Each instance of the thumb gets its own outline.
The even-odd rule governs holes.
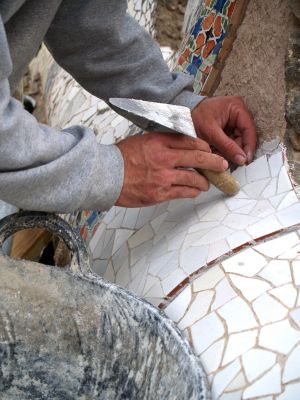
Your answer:
[[[238,165],[243,165],[247,162],[247,157],[245,153],[241,147],[233,140],[229,138],[219,125],[218,125],[216,121],[213,121],[210,127],[210,133],[209,137],[207,137],[209,144],[213,146],[219,151],[222,156]]]

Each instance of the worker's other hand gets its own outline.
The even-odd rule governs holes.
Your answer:
[[[221,96],[217,97],[208,98],[199,103],[192,112],[192,116],[196,131],[199,137],[205,140],[227,159],[239,165],[243,165],[252,161],[256,146],[256,134],[254,121],[243,100],[237,96]]]
[[[182,198],[194,198],[202,192],[207,191],[209,186],[208,181],[203,176],[192,170],[184,170],[181,168],[197,168],[223,172],[228,167],[228,163],[220,156],[211,153],[210,147],[205,141],[179,134],[173,134],[153,132],[138,136],[129,137],[116,144],[121,152],[124,159],[125,169],[125,174],[123,187],[116,205],[127,207],[136,207],[152,205],[168,200]]]

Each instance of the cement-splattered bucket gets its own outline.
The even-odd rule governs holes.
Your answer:
[[[92,273],[89,268],[88,255],[79,235],[62,220],[55,216],[48,217],[42,213],[20,213],[0,221],[0,247],[8,236],[23,227],[46,227],[63,238],[75,256],[70,268],[64,269],[29,262],[13,260],[0,253],[0,275],[1,279],[0,298],[0,399],[52,399],[101,399],[105,400],[128,399],[179,400],[209,399],[205,376],[198,359],[192,352],[187,341],[173,323],[151,305],[119,287],[106,282]]]

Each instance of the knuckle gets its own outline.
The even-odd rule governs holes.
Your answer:
[[[202,140],[202,146],[203,150],[210,153],[211,151],[211,150],[209,145],[206,141]]]
[[[203,164],[205,161],[205,155],[202,151],[198,151],[196,155],[196,160],[199,164]]]
[[[224,144],[224,146],[227,150],[229,152],[235,151],[236,147],[236,144],[231,140],[227,140]]]
[[[170,171],[166,170],[161,170],[156,174],[155,179],[156,185],[159,187],[169,187],[171,183],[171,175]]]
[[[185,134],[184,137],[186,143],[188,147],[188,148],[192,149],[192,150],[197,148],[197,145],[201,139],[198,139],[198,140],[194,138],[186,136]]]
[[[169,153],[169,152],[166,151],[166,149],[160,148],[161,149],[157,149],[157,151],[153,153],[153,160],[155,164],[156,167],[160,165],[168,165],[170,162],[171,157]]]
[[[202,184],[201,190],[207,192],[209,189],[209,184],[208,180],[204,178]]]
[[[199,189],[197,188],[201,187],[201,176],[197,173],[192,173],[192,175],[190,179],[191,179],[191,185],[193,188],[194,189]]]

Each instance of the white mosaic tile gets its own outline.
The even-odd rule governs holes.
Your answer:
[[[270,200],[263,199],[258,201],[257,202],[255,206],[250,213],[253,219],[253,225],[255,221],[259,222],[261,218],[264,218],[275,213],[276,210],[275,209],[269,201]],[[254,220],[255,218],[256,220],[256,221]]]
[[[240,389],[243,389],[247,384],[245,378],[244,373],[241,371],[226,388],[226,392],[234,392]]]
[[[244,367],[244,370],[248,380],[252,382],[272,367],[273,367],[276,361],[276,354],[272,352],[256,348],[253,348],[244,354],[242,358],[242,363]]]
[[[281,373],[279,365],[275,365],[272,369],[245,390],[243,394],[243,398],[246,399],[256,398],[262,396],[272,394],[277,394],[281,392]]]
[[[175,299],[165,310],[166,315],[174,321],[174,322],[178,322],[184,315],[191,301],[192,292],[191,291],[191,287],[187,286]]]
[[[161,301],[161,297],[164,295],[162,287],[160,282],[153,286],[146,292],[145,293],[145,297],[146,295],[148,299],[149,298],[156,299],[155,303],[156,302],[158,306],[159,305]],[[146,285],[146,282],[145,283]]]
[[[240,362],[237,360],[227,366],[222,370],[216,374],[213,380],[212,388],[212,392],[213,398],[217,399],[236,376],[240,371],[241,365],[240,367]]]
[[[115,272],[111,263],[109,263],[107,269],[106,267],[106,271],[103,277],[104,277],[105,280],[110,281],[115,281],[116,277],[115,279]]]
[[[229,333],[237,332],[249,329],[256,328],[258,325],[256,321],[253,313],[250,307],[245,301],[238,297],[230,301],[225,305],[218,310],[218,312],[222,318],[226,321]],[[233,318],[233,316],[240,316],[237,318]]]
[[[284,198],[285,198],[286,194],[284,193],[282,194],[276,195],[269,198],[270,202],[273,206],[273,207],[277,208]],[[277,186],[277,180],[276,182],[276,188]]]
[[[166,295],[172,291],[172,289],[174,289],[178,283],[178,282],[182,282],[186,277],[187,276],[181,269],[177,268],[166,278],[162,281],[162,284],[163,290]]]
[[[285,252],[281,254],[278,258],[281,259],[293,260],[297,258],[300,254],[300,242],[299,244],[291,248]]]
[[[214,301],[212,305],[212,310],[215,310],[219,308],[225,304],[230,300],[238,296],[237,295],[237,294],[230,285],[227,279],[223,278],[217,285],[215,289],[216,289],[216,295]]]
[[[288,193],[283,199],[280,203],[277,209],[278,211],[285,209],[294,204],[298,203],[298,198],[295,192],[291,191],[292,192],[288,192]]]
[[[292,189],[292,186],[291,181],[288,175],[286,168],[282,167],[279,174],[278,181],[277,193],[279,194],[285,192],[286,192]]]
[[[193,282],[193,291],[196,292],[203,291],[201,290],[213,289],[216,285],[219,282],[225,277],[224,273],[221,268],[217,265],[213,266],[207,270],[196,279]]]
[[[265,179],[261,181],[258,181],[247,184],[243,187],[243,191],[249,196],[249,198],[255,199],[259,198],[262,193],[268,184],[270,184],[271,179]]]
[[[288,354],[291,350],[300,340],[300,332],[294,329],[290,324],[288,320],[282,321],[267,325],[262,328],[260,333],[259,342],[260,346],[278,353]]]
[[[276,400],[299,400],[300,387],[300,383],[294,383],[296,384],[292,384],[286,385],[285,389],[282,394],[276,397]]]
[[[270,157],[269,161],[269,165],[272,177],[276,177],[280,171],[283,163],[283,154],[282,152],[278,152],[271,157]]]
[[[277,191],[277,180],[278,179],[274,178],[270,180],[270,182],[263,191],[261,196],[263,197],[261,198],[267,198],[267,199],[271,198],[276,195]],[[272,204],[275,208],[278,204],[278,202],[275,206],[272,201]]]
[[[300,285],[300,261],[296,261],[292,262],[292,267],[294,279],[294,281],[296,285]]]
[[[258,273],[267,263],[267,259],[252,249],[247,249],[233,256],[222,262],[225,271],[251,277]]]
[[[278,212],[277,213],[277,217],[282,227],[287,228],[292,225],[300,223],[300,203],[297,203],[285,209]]]
[[[220,400],[240,400],[242,397],[242,391],[237,391],[235,392],[229,393],[225,393],[220,396],[219,399]]]
[[[270,174],[267,157],[263,156],[251,163],[246,170],[247,183],[255,182],[258,180],[264,179],[265,178],[269,178]]]
[[[128,240],[128,244],[131,249],[136,247],[146,242],[151,239],[154,235],[154,233],[150,225],[151,224],[148,224],[144,226],[139,230],[132,236]]]
[[[120,249],[125,242],[129,239],[133,232],[132,230],[124,229],[118,229],[116,232],[114,243],[112,251],[112,254],[115,254],[116,251]]]
[[[262,280],[253,278],[248,278],[237,275],[232,274],[228,274],[233,284],[237,289],[241,291],[242,295],[249,301],[253,301],[255,299],[263,293],[264,293],[271,288],[270,284]]]
[[[225,365],[236,359],[239,356],[243,354],[248,350],[254,347],[256,342],[257,334],[257,330],[248,331],[244,332],[231,334],[229,337],[222,365]]]
[[[93,264],[93,270],[98,274],[103,276],[105,274],[108,264],[108,260],[101,260],[97,259],[99,260],[95,260]]]
[[[268,264],[259,274],[260,276],[273,284],[273,285],[278,286],[288,283],[292,283],[292,279],[289,262],[284,260],[272,260]]]
[[[182,330],[189,326],[192,326],[195,322],[201,318],[206,315],[212,302],[214,296],[214,292],[211,290],[199,292],[191,303],[189,309],[183,318],[177,326]]]
[[[253,240],[251,236],[246,232],[242,231],[237,231],[227,237],[227,241],[229,245],[230,249],[234,249],[244,244],[252,241]]]
[[[248,198],[248,194],[246,199],[241,199],[238,197],[234,196],[224,200],[226,204],[230,211],[238,213],[238,212],[241,213],[245,208],[247,214],[255,207],[256,203],[256,201]]]
[[[128,254],[128,249],[126,245],[123,245],[114,255],[112,258],[112,264],[114,268],[115,272],[118,272],[125,264],[129,269]],[[132,270],[132,276],[135,277],[134,270]]]
[[[279,302],[273,298],[269,295],[265,293],[258,298],[253,302],[253,309],[257,316],[262,326],[263,325],[284,319],[288,315],[288,310]]]
[[[300,378],[300,345],[299,345],[292,351],[287,360],[285,366],[283,374],[283,383],[286,383]]]
[[[290,316],[292,319],[300,329],[300,308],[298,308],[294,310],[290,313]]]
[[[209,347],[212,343],[221,338],[224,334],[224,328],[222,323],[219,317],[215,313],[211,313],[197,322],[191,327],[191,331],[192,341],[196,354],[200,354]]]
[[[200,246],[196,247],[191,247],[187,249],[182,251],[180,257],[180,265],[183,270],[188,274],[191,274],[196,271],[202,266],[206,264],[206,261],[209,250],[208,247],[203,246]]]
[[[263,396],[265,397],[260,397],[260,400],[273,400],[273,396]]]
[[[266,242],[255,246],[255,250],[266,256],[273,258],[275,258],[283,253],[295,245],[299,244],[299,238],[297,234],[293,232],[285,235],[283,235],[270,241],[270,240]]]
[[[222,339],[216,342],[212,345],[205,351],[201,354],[201,362],[207,374],[210,374],[218,369],[221,363],[221,361],[224,349],[225,341],[226,340]]]
[[[128,265],[124,265],[116,274],[116,283],[121,286],[125,287],[129,284],[131,280],[130,271]]]
[[[291,308],[295,305],[297,297],[297,291],[293,285],[292,284],[288,284],[269,291],[270,294],[274,296],[278,299],[287,307]]]
[[[251,236],[256,237],[262,237],[267,235],[271,232],[276,232],[281,230],[282,226],[275,215],[271,215],[262,219],[258,222],[251,226],[247,228],[247,231]]]
[[[207,256],[205,262],[208,263],[217,259],[230,251],[230,247],[226,240],[225,239],[221,239],[223,240],[217,241],[209,246],[209,248]]]

